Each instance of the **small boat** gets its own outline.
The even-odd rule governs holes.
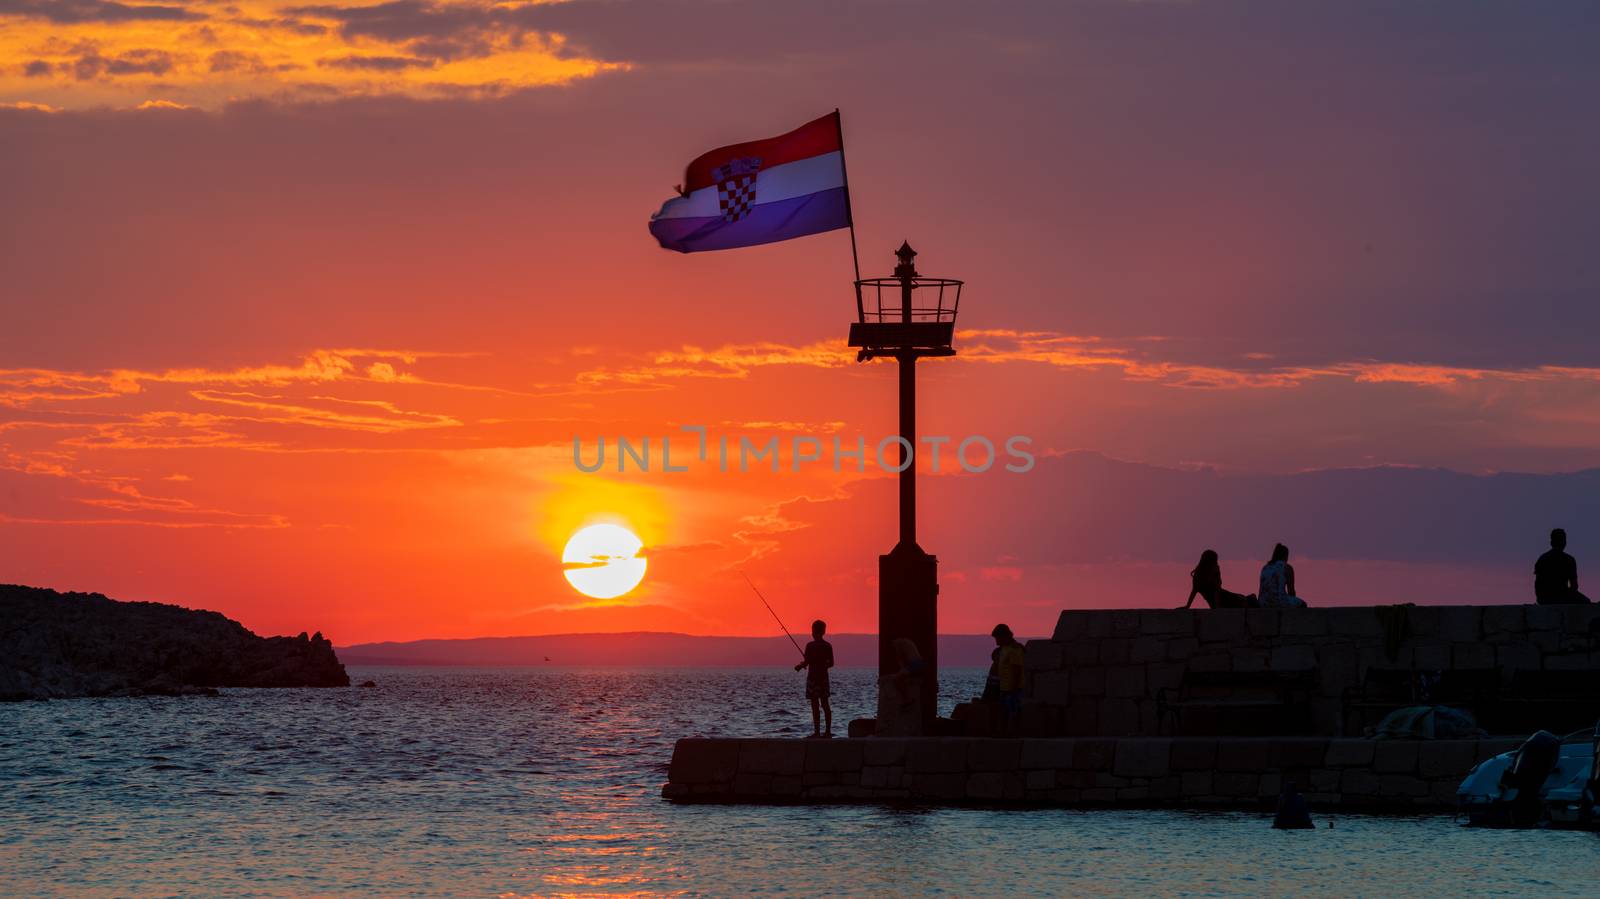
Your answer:
[[[1600,723],[1593,732],[1576,731],[1563,738],[1542,730],[1530,736],[1519,748],[1483,761],[1471,770],[1457,790],[1458,804],[1472,826],[1526,828],[1547,824],[1554,827],[1600,829]]]
[[[1545,795],[1547,820],[1551,827],[1600,830],[1600,723],[1597,723],[1592,739],[1592,749],[1585,777],[1580,772],[1560,786],[1547,790]]]

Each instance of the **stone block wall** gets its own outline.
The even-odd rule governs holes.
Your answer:
[[[1514,748],[1519,740],[1405,741],[1308,738],[875,738],[826,740],[764,739],[683,739],[676,744],[664,797],[683,802],[827,802],[1010,803],[1073,806],[1192,806],[1271,807],[1289,778],[1317,808],[1431,810],[1453,808],[1456,787],[1478,761]]]
[[[1405,634],[1392,656],[1386,648],[1384,625],[1373,607],[1224,610],[1107,610],[1062,612],[1052,639],[1030,641],[1025,648],[1030,681],[1023,716],[1023,734],[1050,736],[1159,736],[1155,697],[1162,687],[1178,688],[1187,672],[1316,671],[1316,688],[1310,704],[1313,734],[1343,736],[1345,690],[1360,685],[1370,667],[1431,669],[1499,667],[1508,682],[1516,669],[1600,669],[1600,604],[1586,606],[1415,606],[1408,609]]]

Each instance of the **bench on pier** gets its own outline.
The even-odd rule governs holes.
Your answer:
[[[1389,713],[1401,708],[1420,705],[1443,705],[1468,711],[1478,719],[1501,695],[1501,670],[1494,667],[1438,670],[1434,669],[1369,667],[1360,685],[1347,688],[1343,697],[1344,734],[1361,735],[1366,727],[1374,725]]]
[[[1260,671],[1256,672],[1186,672],[1177,688],[1164,687],[1156,692],[1157,724],[1163,733],[1188,736],[1255,736],[1308,734],[1313,732],[1309,700],[1316,687],[1316,673],[1312,671]]]

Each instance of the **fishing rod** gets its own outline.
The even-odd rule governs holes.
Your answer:
[[[805,659],[805,653],[791,633],[787,629],[775,611],[745,572],[740,569],[740,574],[747,582],[791,642],[800,653]]]

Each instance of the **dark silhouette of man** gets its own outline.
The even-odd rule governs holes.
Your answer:
[[[991,635],[995,639],[997,650],[995,658],[996,672],[998,676],[998,693],[1002,710],[1002,731],[1008,735],[1015,732],[1020,714],[1025,680],[1025,654],[1022,645],[1016,640],[1010,628],[1004,623],[995,626]]]
[[[1575,558],[1565,552],[1568,537],[1562,528],[1552,530],[1550,537],[1551,549],[1540,556],[1534,567],[1536,600],[1538,604],[1586,604],[1591,601],[1579,591]]]

